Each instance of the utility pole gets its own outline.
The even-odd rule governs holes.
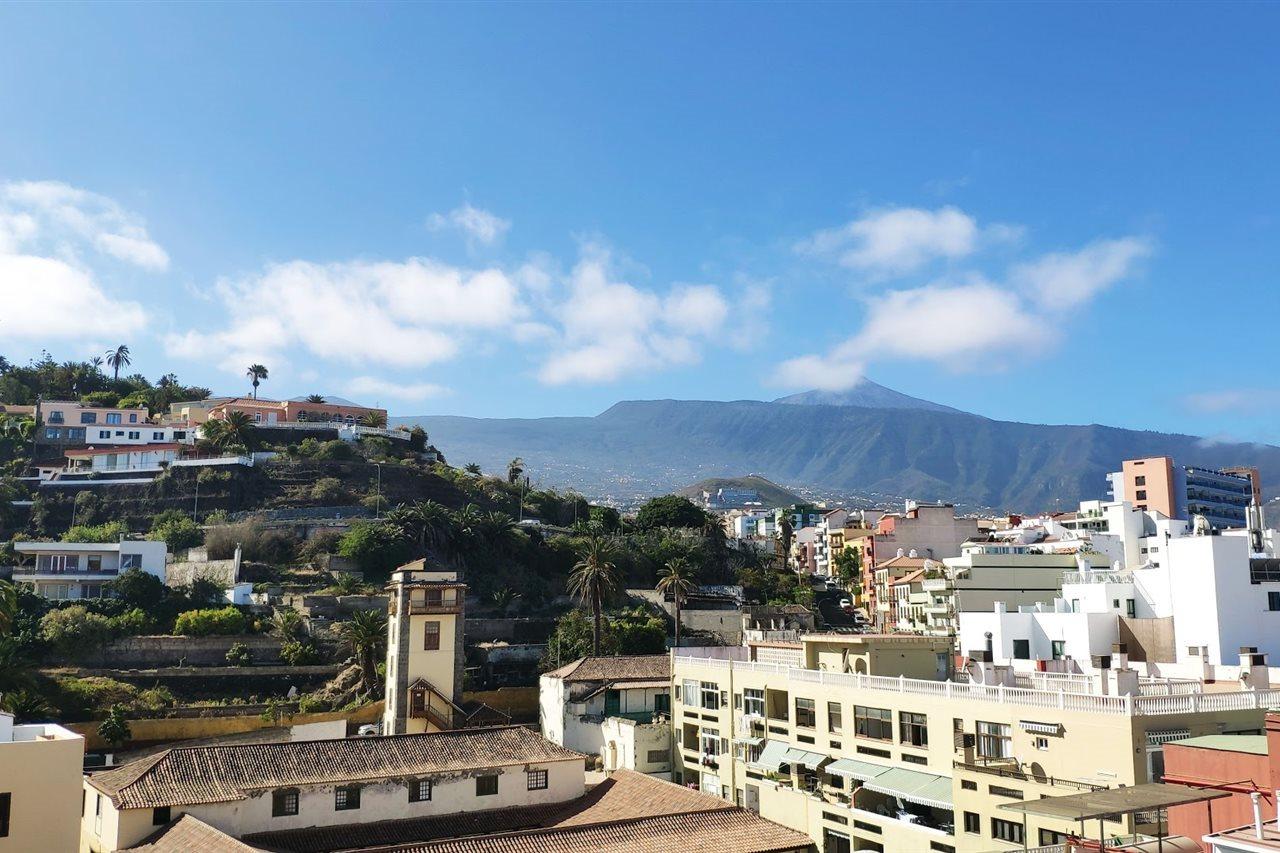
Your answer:
[[[376,515],[380,520],[381,514],[381,463],[375,463],[377,470],[377,487],[376,510]]]

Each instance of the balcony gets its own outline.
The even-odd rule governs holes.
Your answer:
[[[459,596],[452,598],[446,597],[441,599],[409,600],[408,611],[411,615],[458,614],[462,612],[463,599]]]
[[[922,580],[922,587],[925,592],[946,592],[950,587],[950,581],[946,578],[927,578]]]

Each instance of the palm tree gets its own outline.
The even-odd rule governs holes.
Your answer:
[[[100,373],[104,360],[102,356],[95,356],[88,361],[88,362],[94,373]]]
[[[522,595],[509,587],[505,586],[495,591],[494,591],[491,597],[492,602],[499,611],[503,618],[507,617],[509,610],[516,600]]]
[[[319,394],[308,394],[305,401],[312,404],[325,404],[326,400],[324,396]]]
[[[670,595],[674,598],[675,612],[675,647],[680,647],[681,614],[684,599],[696,590],[696,573],[693,566],[686,558],[678,557],[668,562],[659,570],[656,590],[664,595]]]
[[[504,552],[513,544],[519,529],[514,519],[509,515],[501,511],[495,510],[483,514],[477,526],[479,534],[486,546],[498,552]]]
[[[524,463],[523,458],[517,457],[508,462],[507,476],[509,484],[516,484],[524,472]]]
[[[271,619],[271,630],[284,640],[296,640],[305,634],[305,625],[301,615],[297,610],[290,608],[276,611]]]
[[[473,462],[464,466],[464,471],[473,476],[482,476],[482,471],[481,466],[477,463]]]
[[[251,378],[253,389],[253,398],[257,400],[257,392],[261,381],[268,379],[269,372],[267,368],[261,364],[256,363],[249,366],[245,374]]]
[[[121,344],[114,350],[106,352],[106,362],[113,370],[113,380],[118,380],[120,368],[129,366],[131,362],[129,346]]]
[[[338,634],[351,650],[357,661],[360,671],[362,685],[367,693],[374,693],[377,683],[377,662],[384,656],[387,639],[387,617],[383,610],[360,610],[353,613],[350,620],[339,624],[336,629]]]
[[[201,426],[202,437],[216,448],[224,448],[234,445],[248,446],[253,434],[254,426],[253,420],[247,413],[240,411],[231,411],[222,419],[211,419]]]
[[[387,419],[384,413],[375,411],[371,411],[364,414],[361,418],[361,425],[373,428],[385,428],[387,424]]]
[[[614,562],[615,547],[611,539],[592,534],[584,542],[580,548],[581,558],[574,566],[568,580],[568,591],[583,605],[591,608],[593,621],[592,636],[593,655],[599,655],[603,604],[617,586],[618,580],[617,568]]]
[[[0,637],[10,634],[19,611],[17,588],[15,584],[7,581],[0,580]]]

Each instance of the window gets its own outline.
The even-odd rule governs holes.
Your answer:
[[[993,796],[1019,800],[1023,800],[1023,794],[1020,790],[994,785],[989,785],[989,793]]]
[[[132,424],[138,422],[138,415],[135,413],[130,413],[128,421]]]
[[[164,433],[160,431],[153,431],[152,436],[152,440],[157,441],[161,441],[164,437]]]
[[[796,724],[799,727],[812,728],[816,727],[816,718],[815,701],[811,699],[800,698],[796,698],[795,702]]]
[[[1280,611],[1280,592],[1274,591],[1268,591],[1268,609],[1272,611]]]
[[[10,831],[11,792],[0,793],[0,838],[9,837]]]
[[[84,440],[86,436],[86,430],[82,427],[67,428],[67,438],[73,440]]]
[[[1038,736],[1034,738],[1034,748],[1041,751],[1047,751],[1049,748],[1049,738],[1042,736]]]
[[[335,810],[352,810],[360,808],[360,787],[356,785],[348,785],[335,788]]]
[[[111,436],[111,430],[98,430],[98,439],[109,439]]]
[[[743,710],[745,715],[753,715],[761,717],[765,717],[765,695],[763,689],[752,689],[748,688],[743,691]]]
[[[649,764],[665,764],[668,760],[668,754],[666,750],[648,750],[646,757]]]
[[[111,425],[117,425],[122,423],[121,413],[107,413],[105,416],[105,423]]]
[[[64,414],[60,411],[51,411],[49,417],[48,422],[51,424],[64,424]]]
[[[1011,727],[1007,724],[1003,724],[977,721],[978,743],[978,754],[984,758],[993,759],[1012,758]]]
[[[430,780],[426,779],[420,779],[409,782],[408,793],[409,802],[426,802],[431,801],[432,795],[432,784]]]
[[[926,747],[928,744],[927,715],[909,712],[901,712],[899,716],[899,731],[901,743],[919,747]]]
[[[698,702],[698,688],[699,682],[695,680],[686,680],[676,687],[677,693],[676,698],[688,705],[696,706]]]
[[[97,424],[97,414],[93,412],[80,412],[80,424]]]
[[[1147,499],[1147,492],[1144,490],[1137,490],[1135,496],[1137,500],[1144,501]]]
[[[700,706],[705,709],[712,710],[718,710],[720,706],[720,692],[717,682],[700,682]]]
[[[424,650],[440,650],[440,621],[428,621],[424,623]]]
[[[892,740],[893,735],[892,726],[892,712],[888,709],[884,709],[855,705],[854,709],[855,729],[857,736],[886,741]]]
[[[128,439],[133,440],[140,440],[140,431],[128,431]]]
[[[1136,600],[1131,598],[1126,600],[1126,615],[1131,618],[1136,617]]]
[[[1145,475],[1140,475],[1135,477],[1135,486],[1146,486],[1146,480]]]
[[[134,568],[142,569],[142,554],[120,554],[120,570],[122,571]]]
[[[527,770],[527,790],[546,790],[548,787],[548,771],[544,769]]]
[[[961,781],[961,786],[962,790],[970,790],[977,791],[977,785],[976,781],[963,779]]]
[[[272,792],[272,816],[290,816],[297,815],[299,810],[299,793],[297,789],[282,789]]]
[[[670,714],[670,695],[666,693],[659,693],[654,696],[654,711],[658,713]]]
[[[160,826],[169,823],[171,819],[171,807],[161,807],[153,808],[152,821],[152,826]]]
[[[493,774],[476,777],[476,796],[488,796],[497,795],[498,791],[498,776]]]
[[[1038,833],[1039,837],[1039,844],[1042,846],[1049,846],[1063,844],[1066,842],[1066,834],[1057,831],[1041,828]]]
[[[186,436],[186,430],[180,431],[174,431],[173,436],[174,440],[178,441],[185,440]]]
[[[839,733],[842,729],[842,709],[839,702],[827,702],[828,730],[833,733]]]
[[[46,439],[59,439],[61,436],[61,430],[57,428],[46,428]]]
[[[860,754],[869,755],[887,759],[892,758],[891,751],[859,745],[856,748],[856,752]]]
[[[1013,639],[1013,658],[1020,660],[1029,660],[1031,656],[1030,653],[1030,643],[1029,639]]]
[[[1065,641],[1057,640],[1051,641],[1051,656],[1053,660],[1059,660],[1065,658]]]
[[[966,811],[963,815],[963,824],[965,832],[973,834],[981,834],[981,822],[980,815],[976,813]]]
[[[923,756],[906,753],[900,755],[902,762],[923,765],[927,765],[927,758]]]
[[[991,833],[993,838],[1017,844],[1022,844],[1024,838],[1022,824],[998,818],[991,818]]]

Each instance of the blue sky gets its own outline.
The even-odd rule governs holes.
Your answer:
[[[768,399],[803,387],[845,387],[864,375],[901,391],[994,417],[1035,422],[1096,422],[1280,443],[1280,383],[1272,334],[1280,244],[1276,33],[1280,9],[1263,4],[697,5],[0,5],[0,351],[16,361],[46,348],[61,360],[129,343],[138,368],[227,391],[247,390],[242,368],[254,359],[272,368],[264,394],[332,393],[384,404],[394,412],[518,416],[597,413],[621,398]]]

